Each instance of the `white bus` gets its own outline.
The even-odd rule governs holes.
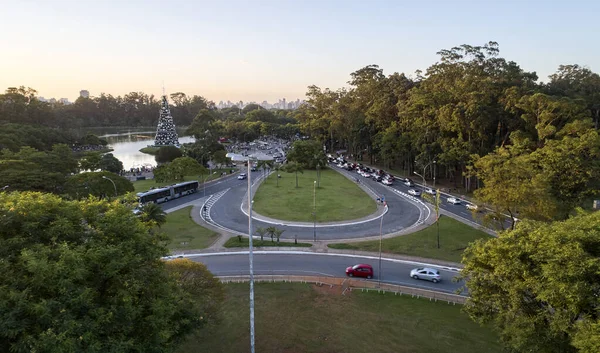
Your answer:
[[[199,181],[189,181],[171,185],[149,190],[149,191],[137,193],[138,200],[140,204],[153,203],[162,203],[177,198],[197,192],[199,187]]]

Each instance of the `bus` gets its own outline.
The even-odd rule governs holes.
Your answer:
[[[198,181],[189,181],[171,185],[149,190],[149,191],[137,193],[138,200],[140,204],[155,203],[161,203],[187,195],[197,192],[200,185]]]

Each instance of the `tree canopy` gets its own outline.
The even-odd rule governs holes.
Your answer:
[[[481,323],[490,323],[498,330],[504,343],[517,352],[597,352],[600,340],[600,318],[598,309],[600,305],[600,212],[586,214],[581,213],[566,220],[547,223],[524,221],[513,231],[501,233],[498,238],[477,242],[466,249],[463,260],[465,266],[460,275],[466,279],[470,297],[464,309],[472,318]]]
[[[165,264],[160,258],[168,253],[163,245],[165,239],[160,233],[150,232],[148,226],[138,220],[129,208],[116,201],[111,203],[97,200],[66,201],[49,193],[0,193],[0,316],[0,350],[4,352],[54,352],[58,351],[113,352],[170,352],[188,333],[215,321],[223,291],[201,264]]]

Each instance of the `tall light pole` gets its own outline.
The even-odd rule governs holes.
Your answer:
[[[426,187],[424,175],[422,175],[418,173],[415,171],[413,171],[414,174],[418,176],[422,177],[423,183],[423,188],[425,188]]]
[[[433,189],[435,190],[436,174],[436,160],[434,160],[433,163]]]
[[[316,243],[316,189],[317,181],[314,181],[314,195],[313,200],[314,198],[313,217],[313,234],[314,240]]]
[[[379,262],[378,285],[379,286],[381,285],[382,267],[382,231],[383,219],[384,215],[382,214],[380,221],[380,234],[379,253]]]
[[[3,191],[9,188],[9,185],[7,185],[1,188],[0,187],[0,191]]]
[[[113,184],[115,194],[115,198],[117,196],[117,192],[116,185],[112,179],[105,176],[102,176],[102,178],[108,180]]]
[[[249,225],[249,264],[250,286],[250,292],[249,296],[250,306],[250,339],[251,353],[255,353],[255,338],[254,315],[254,284],[253,261],[253,248],[252,225],[252,190],[250,166],[251,164],[250,158],[248,158],[247,168],[248,190],[248,203]]]

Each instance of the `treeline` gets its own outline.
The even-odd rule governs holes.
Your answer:
[[[446,178],[469,191],[480,188],[476,194],[480,200],[497,207],[498,211],[547,220],[565,217],[567,213],[596,192],[599,173],[600,142],[597,131],[600,118],[600,76],[588,69],[577,65],[561,65],[546,83],[537,83],[538,78],[535,72],[526,72],[516,63],[499,57],[498,43],[490,42],[483,46],[464,45],[439,52],[440,60],[412,78],[396,73],[386,76],[377,65],[370,65],[352,73],[348,88],[333,90],[311,86],[307,92],[308,104],[300,108],[297,115],[302,131],[324,144],[332,151],[342,149],[358,158],[390,168],[403,169],[406,174],[423,173],[429,180],[435,170],[438,179]]]
[[[156,126],[158,120],[160,105],[160,98],[140,92],[132,92],[121,97],[103,93],[97,97],[79,97],[73,104],[65,105],[59,102],[55,103],[43,102],[38,99],[36,90],[22,86],[18,88],[12,87],[7,89],[4,94],[0,94],[0,123],[8,123],[27,124],[54,128],[73,129],[85,127],[124,126]],[[208,110],[214,113],[218,120],[231,125],[230,130],[234,135],[245,129],[249,131],[260,130],[260,126],[249,128],[244,126],[243,121],[258,123],[262,122],[278,125],[292,124],[297,121],[293,118],[294,112],[285,110],[267,111],[254,104],[249,105],[241,109],[235,106],[221,110],[217,110],[214,103],[198,95],[188,96],[184,93],[178,92],[170,95],[170,109],[177,126],[189,126],[201,110]],[[261,110],[260,113],[248,114],[255,110]]]

